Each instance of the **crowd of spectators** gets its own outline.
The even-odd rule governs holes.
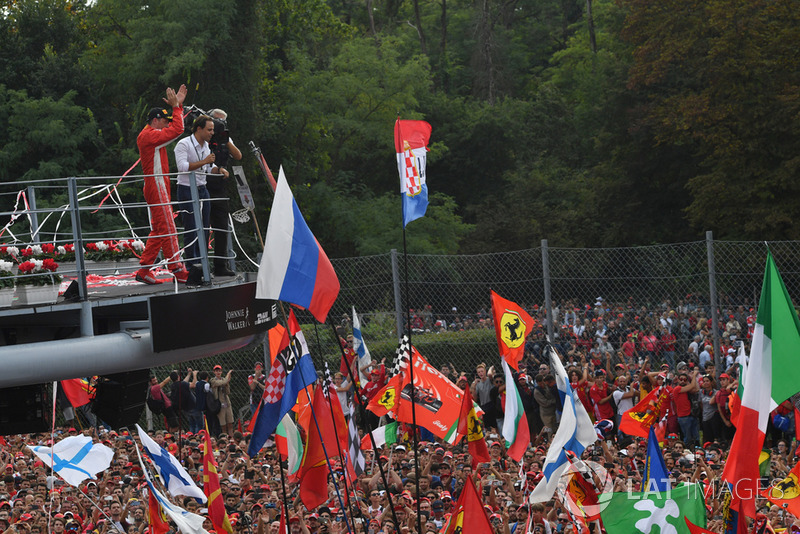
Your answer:
[[[561,405],[544,343],[545,318],[541,306],[528,307],[536,322],[518,372],[514,373],[531,431],[531,443],[519,464],[507,456],[501,435],[505,382],[493,365],[448,362],[439,369],[461,388],[471,387],[473,397],[484,411],[483,422],[492,460],[473,469],[465,443],[449,446],[422,429],[417,449],[412,448],[411,428],[402,424],[398,443],[365,452],[365,471],[354,481],[346,478],[337,459],[329,488],[330,500],[318,509],[306,510],[299,498],[297,480],[282,481],[278,453],[272,441],[254,458],[246,456],[249,434],[230,428],[227,415],[208,414],[206,394],[223,400],[232,376],[217,365],[211,374],[192,370],[151,382],[151,396],[158,392],[184,408],[163,413],[166,430],[149,431],[155,440],[179,459],[202,488],[202,416],[209,418],[214,453],[218,463],[224,501],[235,532],[277,533],[283,502],[288,504],[290,533],[347,533],[346,517],[355,519],[355,531],[376,534],[403,532],[440,533],[469,476],[475,481],[495,533],[523,533],[530,517],[531,533],[575,533],[574,521],[559,493],[548,503],[528,504],[526,497],[541,479],[544,460],[560,419]],[[721,311],[718,329],[722,352],[713,354],[712,329],[706,309],[682,303],[665,303],[660,314],[610,306],[598,298],[594,305],[574,306],[570,301],[553,307],[558,336],[554,343],[574,389],[594,421],[615,423],[611,426],[597,425],[604,437],[584,452],[584,459],[595,469],[595,481],[601,491],[637,491],[642,480],[646,440],[618,432],[619,416],[652,389],[663,386],[669,393],[669,413],[663,451],[672,484],[700,481],[707,486],[706,507],[710,531],[721,532],[721,515],[725,492],[720,477],[734,431],[727,399],[738,387],[738,348],[742,343],[747,353],[754,320],[753,311],[742,307]],[[101,426],[81,431],[115,450],[112,467],[76,489],[52,474],[25,445],[52,443],[50,434],[10,435],[0,447],[0,465],[6,465],[0,492],[0,532],[35,534],[47,532],[145,533],[148,527],[146,491],[133,443],[137,438],[127,429],[113,430]],[[794,408],[786,402],[771,415],[766,447],[771,449],[769,480],[783,478],[795,464]],[[800,532],[800,522],[783,509],[759,499],[759,511],[776,527]],[[264,387],[263,367],[258,362],[247,381],[252,396],[247,401],[254,407]],[[384,362],[373,362],[364,388],[374,392],[387,380]],[[448,330],[474,323],[492,329],[491,316],[483,311],[447,324]],[[354,393],[345,372],[333,379],[343,405],[352,406]],[[189,497],[174,500],[189,511],[207,515],[204,505]],[[55,440],[81,432],[72,426],[56,429]],[[423,313],[418,316],[424,329],[443,320]],[[356,417],[363,434],[363,415],[349,407],[345,417]],[[345,353],[352,356],[352,341],[342,337]],[[191,393],[193,406],[188,409],[181,392]],[[342,510],[336,493],[340,491],[347,506]],[[212,532],[210,520],[203,527]],[[377,464],[384,466],[385,480]]]

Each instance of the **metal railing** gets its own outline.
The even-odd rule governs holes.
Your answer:
[[[635,247],[577,249],[550,246],[546,239],[537,247],[524,250],[474,255],[401,255],[395,251],[373,256],[331,259],[342,287],[331,313],[342,337],[351,332],[352,306],[360,313],[365,341],[374,359],[392,358],[399,334],[410,320],[413,344],[435,365],[450,364],[456,372],[473,373],[478,362],[499,363],[489,300],[489,289],[524,306],[537,322],[527,344],[527,361],[536,362],[547,335],[588,353],[602,338],[603,328],[613,332],[610,341],[615,363],[627,334],[653,331],[659,338],[665,329],[675,335],[675,361],[690,359],[687,349],[699,334],[701,345],[711,344],[719,372],[728,348],[734,346],[733,338],[747,342],[760,293],[767,248],[771,251],[792,296],[800,294],[800,241],[762,242],[716,241],[709,232],[703,241]],[[141,177],[128,177],[118,185],[118,176],[20,184],[16,189],[4,183],[0,197],[1,218],[16,216],[13,226],[6,225],[7,219],[0,219],[0,245],[90,243],[105,239],[142,238],[148,233],[146,205],[141,199]],[[264,345],[218,355],[210,360],[191,361],[181,366],[209,370],[216,364],[235,371],[231,396],[236,411],[250,402],[247,380],[255,362],[266,360]],[[318,324],[301,309],[297,312],[319,369],[324,358],[338,367],[339,347],[328,326]],[[87,263],[72,268],[75,274],[99,273],[103,266]],[[257,271],[255,263],[238,259],[237,271]],[[649,354],[655,365],[666,359],[662,349]],[[170,368],[153,369],[161,378]],[[202,259],[208,263],[207,247],[203,246]],[[408,280],[401,278],[407,260]],[[413,310],[408,318],[406,305]]]

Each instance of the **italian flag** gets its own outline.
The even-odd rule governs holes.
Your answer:
[[[511,370],[504,357],[501,361],[504,372],[506,389],[505,410],[502,434],[506,441],[508,456],[520,463],[525,451],[530,443],[530,433],[527,419],[517,387]]]
[[[391,445],[397,442],[397,434],[398,424],[396,421],[389,424],[376,428],[372,433],[376,447],[380,447],[384,445]],[[361,439],[361,450],[372,450],[372,443],[368,434]]]
[[[800,389],[800,322],[770,252],[768,253],[750,356],[737,426],[740,430],[735,433],[730,452],[722,477],[733,486],[733,497],[732,508],[749,517],[755,518],[755,499],[759,490],[759,458],[764,442],[769,414],[773,409]]]

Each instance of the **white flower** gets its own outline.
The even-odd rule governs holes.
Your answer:
[[[67,252],[66,247],[61,245],[57,247],[58,254],[61,255],[66,254]]]
[[[9,255],[13,257],[18,257],[20,253],[19,249],[20,248],[12,246],[8,246],[6,250],[8,255]]]
[[[137,240],[130,241],[132,246],[135,250],[140,251],[140,252],[144,250],[145,246],[145,245],[142,240],[137,239]]]
[[[94,244],[97,246],[98,250],[103,251],[107,250],[109,248],[107,244],[106,243],[102,241],[99,241]]]
[[[40,245],[33,245],[29,247],[33,252],[34,255],[38,255],[43,253],[42,248]]]
[[[0,261],[0,271],[10,271],[13,267],[13,263],[9,261],[1,260]]]
[[[37,273],[42,272],[44,271],[43,266],[43,260],[35,259],[29,260],[34,264],[34,268],[31,272]]]

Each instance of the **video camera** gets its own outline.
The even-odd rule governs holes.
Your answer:
[[[229,133],[226,120],[211,117],[214,124],[214,134],[209,143],[210,150],[215,156],[215,165],[220,168],[226,167],[230,156],[230,152],[227,146],[229,139]],[[190,107],[184,107],[184,127],[185,133],[192,134],[192,126],[195,120],[202,115],[211,116],[210,113],[203,110],[194,105]]]

